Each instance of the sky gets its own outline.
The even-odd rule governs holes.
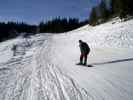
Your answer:
[[[14,21],[23,22],[21,21],[31,24],[37,24],[42,21],[44,21],[44,22],[52,19],[58,16],[67,18],[71,17],[72,18],[79,18],[80,22],[81,21],[88,18],[90,12],[92,7],[100,2],[100,0],[0,0],[0,20],[1,22],[6,21],[4,22],[10,21]]]

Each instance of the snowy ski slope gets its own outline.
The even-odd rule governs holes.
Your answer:
[[[115,19],[107,23],[93,27],[87,25],[78,29],[65,33],[56,35],[48,34],[39,34],[35,36],[31,36],[30,38],[26,39],[20,37],[0,43],[0,100],[133,100],[133,73],[133,36],[133,20],[125,22],[121,22]],[[93,67],[85,67],[75,65],[79,62],[80,50],[79,52],[78,42],[79,38],[85,41],[91,46],[91,52],[88,58],[88,65],[91,65]],[[17,50],[17,56],[13,56],[13,52],[11,49],[14,44],[18,45]]]

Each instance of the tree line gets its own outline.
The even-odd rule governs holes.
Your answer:
[[[86,19],[86,21],[79,21],[79,20],[75,18],[71,18],[67,19],[68,18],[62,18],[58,17],[56,18],[55,18],[46,22],[40,22],[40,24],[38,25],[30,25],[23,22],[19,23],[20,22],[10,22],[4,23],[6,22],[0,22],[0,41],[3,41],[8,39],[17,37],[18,36],[22,34],[20,33],[26,33],[28,35],[40,33],[60,33],[70,31],[84,25],[88,23]]]
[[[88,21],[87,20],[83,21],[78,21],[80,20],[76,18],[72,18],[66,19],[68,18],[63,18],[57,17],[59,18],[56,18],[52,20],[45,22],[47,23],[41,22],[39,25],[40,33],[45,33],[43,32],[50,33],[60,33],[70,31],[74,29],[78,28],[88,23]]]
[[[28,33],[34,33],[36,31],[36,27],[38,26],[34,25],[29,25],[25,23],[21,22],[23,23],[10,22],[4,23],[6,22],[0,22],[0,41],[2,41],[12,38],[14,38],[22,33],[25,33],[23,32]]]
[[[101,0],[100,4],[97,4],[99,5],[93,7],[90,14],[89,15],[89,20],[81,21],[78,20],[80,19],[72,18],[62,18],[58,17],[53,19],[46,22],[41,21],[39,25],[30,25],[23,22],[22,23],[16,22],[7,22],[9,23],[0,22],[0,41],[3,41],[8,39],[13,38],[20,35],[22,33],[27,33],[29,36],[31,32],[32,34],[43,33],[60,33],[70,31],[74,29],[78,28],[84,25],[89,23],[91,25],[95,25],[106,22],[107,21],[111,18],[118,16],[122,19],[133,15],[133,8],[132,3],[133,5],[133,0]],[[108,1],[110,2],[107,2]]]
[[[129,16],[132,16],[133,14],[133,8],[132,3],[133,5],[133,0],[108,0],[110,2],[106,2],[108,1],[106,0],[101,0],[100,4],[97,4],[99,5],[93,7],[90,14],[89,19],[89,24],[94,25],[102,23],[108,21],[109,19],[117,16],[121,18],[121,19],[125,18]]]

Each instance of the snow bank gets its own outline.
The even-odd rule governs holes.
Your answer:
[[[74,43],[74,42],[79,40],[80,39],[81,39],[88,42],[92,47],[102,46],[103,47],[107,46],[108,47],[116,47],[120,48],[118,47],[126,48],[133,47],[133,29],[132,31],[133,24],[133,20],[125,21],[127,22],[123,22],[117,21],[120,19],[115,19],[107,23],[93,27],[92,27],[88,25],[85,26],[71,32],[66,33],[70,35],[68,35],[69,41],[70,41]],[[66,36],[65,33],[64,36]],[[116,23],[113,22],[115,21]]]

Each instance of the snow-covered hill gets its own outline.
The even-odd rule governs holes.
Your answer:
[[[133,73],[133,54],[133,20],[125,22],[121,22],[117,19],[104,24],[93,27],[87,25],[78,29],[65,33],[56,35],[48,34],[39,34],[35,36],[32,36],[26,39],[19,37],[15,39],[0,43],[0,100],[133,100]],[[91,46],[91,52],[88,58],[88,65],[91,65],[93,67],[85,67],[75,65],[79,62],[80,50],[79,52],[78,42],[79,38],[85,41]],[[16,56],[13,56],[13,52],[12,49],[13,45],[17,45]]]

